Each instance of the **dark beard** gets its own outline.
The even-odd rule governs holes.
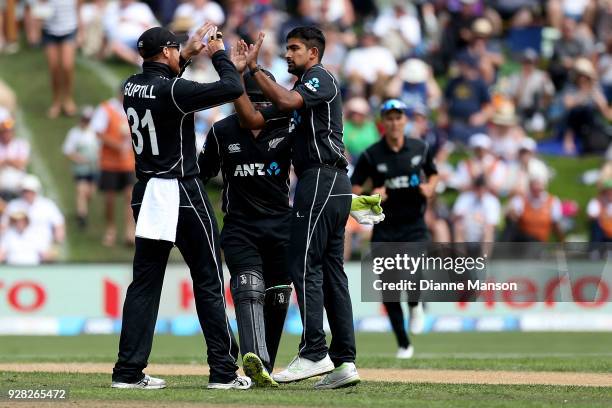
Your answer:
[[[288,72],[293,75],[297,76],[299,78],[302,76],[305,71],[305,68],[294,65],[292,69],[288,65]]]

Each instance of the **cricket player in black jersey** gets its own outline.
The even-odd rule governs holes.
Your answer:
[[[268,123],[281,117],[290,117],[289,132],[293,137],[292,161],[298,180],[292,213],[289,254],[289,270],[297,295],[303,326],[303,331],[298,353],[285,370],[273,375],[274,381],[289,382],[329,373],[314,385],[317,389],[334,388],[355,384],[360,381],[355,365],[355,343],[351,302],[348,287],[348,280],[343,267],[344,230],[351,207],[351,188],[342,138],[342,104],[337,81],[320,63],[325,49],[325,39],[321,31],[314,27],[298,27],[287,34],[287,53],[288,71],[299,78],[291,91],[287,90],[270,79],[257,64],[257,55],[264,38],[262,32],[254,45],[249,46],[247,61],[250,73],[263,93],[275,106],[257,112],[243,97],[235,102],[242,126],[253,129],[263,129]],[[327,313],[332,339],[328,349],[323,326],[324,307]]]
[[[135,252],[133,266],[133,280],[126,293],[118,358],[112,375],[112,388],[165,388],[165,381],[143,374],[151,349],[165,270],[169,254],[174,245],[180,250],[190,270],[197,313],[206,340],[210,373],[208,388],[227,389],[247,389],[251,386],[250,378],[236,375],[238,349],[226,315],[218,233],[213,211],[200,180],[194,130],[194,112],[237,99],[242,93],[242,85],[236,68],[228,56],[215,26],[206,23],[188,41],[182,51],[175,35],[166,29],[158,27],[145,31],[138,40],[138,49],[144,60],[143,71],[127,79],[124,86],[124,108],[128,117],[136,160],[136,172],[138,181],[133,190],[132,207],[137,224]],[[192,82],[179,77],[190,58],[203,51],[207,53],[220,77],[218,82],[207,84]],[[211,37],[206,46],[202,41],[208,32]]]
[[[221,168],[224,183],[223,196],[224,225],[221,234],[221,245],[231,277],[231,289],[235,306],[244,372],[259,386],[279,386],[270,375],[274,364],[292,291],[287,266],[287,256],[291,219],[291,208],[289,204],[289,173],[291,162],[291,136],[288,131],[290,121],[286,118],[268,122],[262,130],[252,130],[241,128],[238,116],[234,114],[214,124],[208,133],[205,149],[199,160],[202,180],[206,181],[217,174]],[[244,74],[245,92],[256,110],[270,105],[250,74]],[[274,81],[272,73],[264,72]]]
[[[438,178],[432,152],[427,143],[422,140],[405,136],[404,130],[408,122],[407,107],[402,101],[391,99],[382,104],[381,111],[382,122],[385,130],[383,139],[366,149],[359,159],[351,178],[353,194],[362,194],[365,182],[370,179],[375,192],[381,192],[386,218],[374,226],[372,242],[426,242],[430,240],[424,217],[428,199],[434,194]],[[397,358],[411,358],[414,352],[405,329],[403,313],[400,302],[384,302],[399,348]],[[422,304],[415,302],[408,302],[412,321],[422,317]]]

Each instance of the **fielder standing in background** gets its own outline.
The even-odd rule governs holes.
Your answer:
[[[213,25],[205,24],[189,40],[182,51],[175,35],[164,28],[156,27],[143,32],[137,43],[140,55],[144,58],[143,72],[129,78],[124,85],[124,108],[128,117],[136,160],[136,171],[138,182],[134,187],[132,203],[136,225],[136,237],[132,284],[128,288],[124,305],[118,360],[113,370],[112,387],[157,389],[166,387],[166,381],[143,374],[151,349],[165,270],[171,249],[175,246],[180,250],[191,272],[197,314],[206,340],[210,373],[208,388],[229,389],[248,389],[251,384],[250,379],[236,375],[237,347],[225,311],[224,288],[217,227],[213,211],[200,179],[194,129],[194,112],[237,99],[243,91],[237,70],[226,54],[223,43]],[[219,82],[204,84],[182,79],[180,75],[190,58],[204,50],[208,54],[220,78]],[[207,46],[202,41],[207,32],[211,34]]]
[[[404,133],[408,120],[406,112],[407,106],[399,100],[391,99],[381,105],[381,114],[384,131],[383,139],[366,149],[359,159],[351,178],[353,194],[361,194],[365,183],[370,178],[374,191],[382,194],[386,217],[381,223],[374,225],[372,242],[429,242],[430,238],[424,217],[428,199],[433,196],[438,179],[437,169],[433,160],[433,152],[426,143],[420,139],[406,137]],[[384,302],[399,348],[396,358],[412,358],[414,351],[405,329],[403,312],[400,302]],[[410,321],[413,331],[419,332],[417,326],[422,326],[423,315],[422,304],[417,302],[409,302]]]
[[[285,118],[268,122],[262,130],[251,130],[242,128],[237,115],[233,114],[213,125],[208,134],[204,151],[200,156],[201,178],[206,181],[218,174],[220,167],[223,176],[224,186],[222,194],[224,218],[224,224],[221,236],[221,245],[231,277],[231,290],[235,306],[244,372],[259,386],[278,386],[271,376],[291,296],[291,281],[287,268],[287,257],[291,220],[291,208],[289,204],[289,174],[291,162],[291,136],[289,132],[289,120]],[[240,98],[257,110],[271,105],[257,86],[253,77],[248,72],[244,75],[245,93]],[[272,74],[266,71],[266,75],[274,81]]]
[[[292,90],[287,90],[270,79],[256,62],[264,36],[261,32],[255,45],[249,47],[247,62],[251,74],[264,95],[275,105],[258,112],[246,101],[237,101],[236,106],[242,126],[252,129],[262,129],[272,120],[289,116],[289,133],[293,136],[292,161],[298,180],[293,207],[289,251],[289,270],[297,295],[303,326],[303,331],[298,353],[285,370],[272,376],[277,382],[290,382],[329,373],[314,385],[317,389],[335,388],[355,384],[360,381],[354,362],[356,353],[352,309],[347,278],[343,265],[344,233],[351,206],[351,185],[347,173],[347,161],[344,154],[342,112],[342,103],[337,81],[321,64],[325,46],[325,38],[320,30],[314,27],[297,27],[287,35],[287,51],[285,55],[288,65],[288,71],[299,78]],[[323,324],[324,307],[327,313],[332,339],[328,350]]]

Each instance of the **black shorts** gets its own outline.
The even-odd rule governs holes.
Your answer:
[[[287,261],[291,221],[291,212],[283,216],[272,218],[254,219],[248,220],[235,217],[224,219],[224,224],[221,234],[221,246],[223,250],[226,264],[232,276],[249,268],[262,272],[267,287],[285,284],[290,284]]]
[[[375,225],[373,229],[372,242],[426,242],[430,240],[430,235],[423,217],[412,220],[395,220],[389,217],[380,223]]]
[[[76,175],[75,173],[74,177],[75,181],[79,182],[82,181],[88,182],[91,183],[96,182],[98,178],[97,175],[98,174],[90,173],[88,174]]]
[[[43,29],[42,36],[42,45],[55,45],[68,42],[74,42],[77,34],[77,29],[67,34],[59,36],[51,34],[44,30]]]
[[[121,172],[101,171],[99,183],[99,189],[102,191],[113,191],[118,192],[123,190],[128,187],[132,186],[135,182],[135,176],[134,172]]]

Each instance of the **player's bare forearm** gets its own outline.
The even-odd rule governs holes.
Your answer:
[[[282,111],[289,111],[303,107],[303,100],[301,96],[298,92],[288,90],[270,79],[270,78],[261,71],[257,71],[253,76],[257,84],[267,98]]]
[[[254,109],[245,91],[241,95],[238,99],[234,100],[234,106],[237,113],[239,119],[240,125],[243,128],[254,130],[255,129],[262,129],[265,125],[265,120],[262,114]],[[244,81],[241,76],[242,83],[244,89]]]

